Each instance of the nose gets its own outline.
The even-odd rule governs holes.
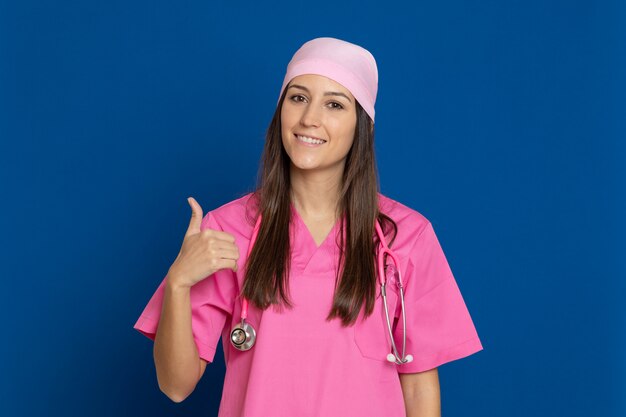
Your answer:
[[[304,126],[319,126],[321,117],[320,112],[318,108],[315,104],[309,104],[305,109],[302,114],[300,119],[300,123]]]

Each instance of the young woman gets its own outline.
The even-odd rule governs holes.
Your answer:
[[[374,113],[378,76],[375,58],[361,46],[333,38],[318,38],[303,44],[289,63],[274,116],[268,129],[257,190],[203,215],[201,206],[190,197],[191,220],[179,254],[133,327],[155,341],[154,358],[160,390],[178,403],[191,393],[215,354],[220,338],[227,365],[219,416],[253,417],[310,416],[357,416],[361,417],[440,416],[438,365],[481,351],[482,345],[431,223],[420,213],[379,193],[374,151]]]

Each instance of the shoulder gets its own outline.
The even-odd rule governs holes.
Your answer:
[[[426,228],[430,226],[430,221],[421,213],[417,210],[379,193],[379,208],[382,213],[390,217],[396,224],[398,228],[398,237],[404,236],[408,239],[414,241]]]
[[[230,201],[208,212],[204,217],[202,222],[203,226],[210,228],[220,227],[219,229],[232,233],[237,233],[244,236],[248,235],[252,229],[256,218],[257,208],[255,193],[251,192],[240,197]]]
[[[433,226],[429,220],[419,211],[383,195],[379,193],[379,203],[380,211],[388,216],[396,223],[397,229],[397,233],[391,244],[391,248],[399,257],[405,261],[426,249],[434,247],[437,243]]]

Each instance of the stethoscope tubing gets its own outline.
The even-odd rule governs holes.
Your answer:
[[[400,267],[400,263],[395,253],[389,247],[384,236],[380,223],[376,220],[375,228],[378,235],[381,248],[377,255],[378,272],[381,288],[381,293],[383,300],[387,327],[393,354],[388,355],[387,359],[399,365],[413,360],[411,355],[405,356],[406,342],[406,317],[404,299],[404,290]],[[401,308],[403,324],[403,333],[402,356],[399,356],[398,350],[394,340],[386,294],[387,277],[385,269],[385,255],[393,260],[395,273],[397,273],[397,283],[400,292]]]
[[[379,250],[377,254],[377,260],[378,274],[381,287],[381,294],[383,299],[387,329],[393,353],[387,354],[387,360],[400,365],[404,363],[411,362],[413,359],[412,355],[405,355],[406,341],[406,318],[404,298],[404,291],[401,274],[399,261],[395,253],[388,247],[381,226],[377,220],[375,226],[381,248]],[[394,340],[389,313],[386,291],[387,279],[385,269],[385,255],[392,259],[397,276],[397,283],[400,293],[403,327],[403,337],[402,356],[400,356]],[[249,350],[254,344],[256,337],[256,333],[252,326],[246,322],[248,314],[248,300],[242,296],[241,323],[236,325],[231,332],[231,341],[234,347],[242,351]],[[262,216],[259,214],[256,221],[247,251],[246,261],[249,257],[259,232]]]

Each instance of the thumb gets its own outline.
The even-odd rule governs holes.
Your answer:
[[[201,224],[203,217],[203,212],[201,207],[193,197],[189,197],[187,200],[192,210],[191,218],[189,224],[186,235],[198,233],[201,231]]]

